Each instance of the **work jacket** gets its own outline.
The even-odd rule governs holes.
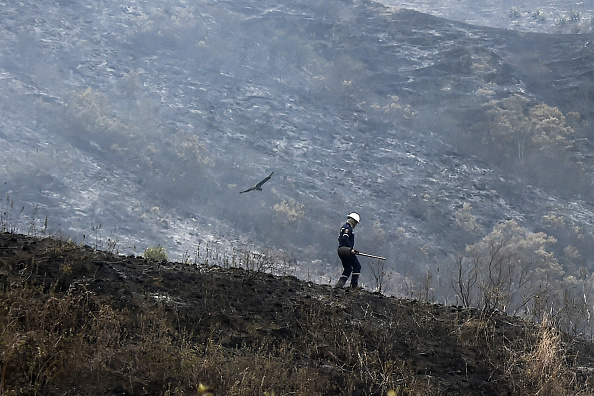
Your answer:
[[[352,249],[354,246],[354,236],[353,227],[347,222],[341,227],[338,239],[338,247],[348,247]]]

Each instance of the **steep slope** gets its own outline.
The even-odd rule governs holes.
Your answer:
[[[0,173],[6,217],[19,218],[19,208],[29,217],[19,228],[41,229],[46,217],[49,231],[92,242],[116,244],[118,250],[134,253],[159,243],[179,259],[208,244],[229,255],[246,248],[286,255],[295,275],[324,283],[336,276],[335,231],[345,213],[356,210],[364,216],[357,239],[360,250],[384,255],[396,277],[390,291],[403,294],[400,279],[451,267],[453,255],[475,242],[500,221],[514,219],[529,231],[545,231],[560,241],[552,249],[567,268],[591,265],[594,214],[588,203],[591,196],[591,132],[594,53],[590,36],[530,34],[473,26],[366,1],[289,2],[215,1],[129,1],[126,5],[106,0],[88,4],[71,0],[42,5],[32,1],[7,5],[0,11],[3,42],[0,61],[2,104]],[[508,132],[540,130],[534,119],[558,126],[567,136],[545,135],[548,146]],[[456,214],[468,204],[479,228],[469,233],[456,222]],[[274,177],[260,194],[237,194],[274,170]],[[561,112],[542,115],[529,118],[544,104]],[[503,117],[517,108],[514,120]]]

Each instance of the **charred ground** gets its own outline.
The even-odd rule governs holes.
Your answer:
[[[200,383],[207,385],[216,395],[313,394],[385,395],[392,390],[399,394],[447,395],[546,394],[591,394],[594,349],[590,343],[565,337],[550,327],[528,323],[515,317],[386,296],[361,290],[338,290],[288,277],[230,267],[228,263],[190,264],[151,261],[140,257],[115,255],[60,239],[31,237],[3,232],[0,236],[0,279],[3,295],[0,310],[2,394],[88,395],[120,394],[133,395],[166,394],[195,394]]]

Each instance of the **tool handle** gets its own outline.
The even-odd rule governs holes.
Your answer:
[[[364,253],[357,251],[356,254],[359,255],[363,256],[377,259],[381,260],[385,260],[385,258],[383,257],[373,255]]]

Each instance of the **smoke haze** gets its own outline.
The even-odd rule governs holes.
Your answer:
[[[337,232],[347,213],[357,210],[363,218],[357,230],[357,249],[386,257],[394,278],[390,291],[404,294],[404,280],[453,264],[452,257],[487,234],[499,222],[513,219],[532,232],[544,231],[558,239],[552,250],[567,269],[591,266],[594,214],[590,205],[592,172],[591,136],[594,51],[585,8],[572,26],[583,34],[564,34],[565,24],[554,31],[526,33],[502,29],[500,23],[472,25],[452,19],[445,1],[437,17],[408,9],[405,3],[390,8],[375,2],[323,1],[282,2],[216,1],[97,1],[90,3],[75,1],[6,3],[0,12],[0,115],[0,182],[4,225],[17,224],[21,230],[39,232],[47,216],[49,232],[92,244],[114,242],[122,252],[140,254],[148,246],[163,245],[175,261],[194,254],[206,245],[226,255],[243,249],[283,256],[297,275],[328,283],[341,272],[335,250]],[[262,191],[238,194],[274,171]]]

